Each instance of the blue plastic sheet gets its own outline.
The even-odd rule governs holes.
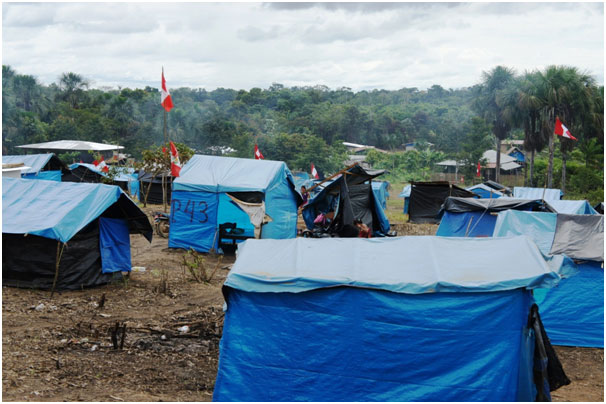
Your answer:
[[[214,248],[217,249],[218,239],[218,234],[217,215],[219,202],[218,200],[219,194],[208,192],[200,192],[175,191],[172,193],[171,206],[169,241],[169,247],[187,249],[191,248],[201,252],[207,252]]]
[[[130,239],[128,224],[126,220],[100,217],[99,220],[99,235],[102,269],[102,273],[111,273],[121,271],[131,272],[131,262]]]
[[[484,199],[487,198],[498,198],[503,196],[504,195],[500,192],[495,190],[488,186],[484,184],[480,184],[466,188],[468,190],[474,193],[479,196],[479,197]]]
[[[41,171],[37,173],[31,173],[22,175],[23,180],[24,179],[34,179],[43,180],[56,181],[60,182],[62,179],[62,174],[60,170],[52,170],[50,171]]]
[[[436,233],[437,236],[464,237],[491,237],[493,232],[497,217],[489,212],[473,211],[474,212],[457,213],[445,212]]]
[[[563,279],[555,288],[545,290],[545,296],[543,301],[539,303],[541,318],[552,344],[559,345],[604,348],[604,270],[599,262],[586,262],[578,265],[579,273],[571,277]]]
[[[389,182],[383,181],[372,181],[371,183],[373,192],[375,196],[375,198],[382,207],[383,209],[387,209],[387,199],[389,196],[388,188],[389,186]]]
[[[2,233],[25,234],[31,234],[66,242],[85,226],[93,220],[100,216],[105,210],[119,199],[123,192],[119,187],[101,184],[74,183],[39,180],[28,180],[8,178],[2,178]]]
[[[547,202],[557,213],[568,214],[590,214],[595,215],[599,213],[590,205],[588,201],[584,200],[550,200]]]
[[[553,344],[560,345],[595,347],[603,347],[604,285],[603,270],[600,263],[588,261],[577,266],[577,271],[573,275],[570,270],[565,273],[570,275],[564,278],[555,289],[546,290],[542,289],[537,289],[537,301],[544,326]],[[533,239],[543,254],[548,255],[551,250],[557,223],[557,214],[553,213],[506,211],[499,213],[494,232],[494,237],[509,237],[515,235],[524,234]]]
[[[529,291],[523,289],[484,293],[436,293],[413,295],[359,288],[342,287],[309,291],[304,293],[252,293],[226,288],[226,299],[228,305],[220,348],[220,357],[213,401],[318,401],[530,401],[534,399],[529,361],[532,356],[532,333],[524,328],[532,300]]]

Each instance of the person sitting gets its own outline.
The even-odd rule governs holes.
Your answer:
[[[303,199],[303,204],[302,202],[301,206],[305,206],[308,202],[309,197],[309,193],[306,188],[305,186],[301,186],[300,191],[301,194]]]
[[[354,219],[354,226],[356,226],[359,231],[358,237],[363,238],[371,238],[372,232],[368,226],[360,220],[356,219],[355,221]]]

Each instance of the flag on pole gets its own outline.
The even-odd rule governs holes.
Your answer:
[[[573,137],[567,127],[563,125],[564,124],[560,121],[559,117],[556,117],[554,131],[556,135],[560,136],[574,140],[578,140],[574,137]]]
[[[477,164],[476,177],[480,177],[481,175],[481,165],[479,160]]]
[[[256,159],[264,159],[264,157],[262,153],[260,151],[257,144],[255,144],[254,151],[255,160]]]
[[[104,158],[102,155],[100,161],[95,160],[93,163],[97,169],[98,168],[101,171],[105,173],[109,172],[109,168],[107,164],[105,163]]]
[[[179,177],[180,172],[181,168],[181,164],[179,158],[178,151],[176,147],[172,141],[170,142],[171,156],[171,175],[174,177]]]
[[[311,163],[311,174],[313,178],[318,179],[319,179],[319,175],[313,163]]]
[[[166,86],[166,81],[164,77],[164,73],[162,68],[162,73],[161,84],[162,88],[161,93],[161,103],[165,110],[168,112],[173,108],[173,105],[171,97],[169,92]]]

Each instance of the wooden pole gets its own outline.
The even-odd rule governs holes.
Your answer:
[[[57,246],[56,259],[56,263],[55,274],[51,291],[51,298],[53,297],[56,286],[57,281],[58,279],[60,262],[65,244],[58,241]]]

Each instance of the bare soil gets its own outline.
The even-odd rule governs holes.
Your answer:
[[[209,272],[219,265],[210,283],[199,282],[181,263],[186,251],[167,249],[167,240],[156,236],[151,244],[137,234],[131,238],[132,264],[136,267],[145,267],[145,272],[132,272],[127,279],[91,289],[57,293],[51,298],[50,292],[2,287],[2,401],[210,401],[216,375],[223,322],[223,299],[221,287],[234,260],[233,256],[225,256],[220,263],[218,256],[203,255]],[[555,347],[572,384],[552,393],[554,401],[604,401],[604,362],[602,349]],[[413,225],[404,223],[394,225],[399,234],[435,234],[436,225]]]

